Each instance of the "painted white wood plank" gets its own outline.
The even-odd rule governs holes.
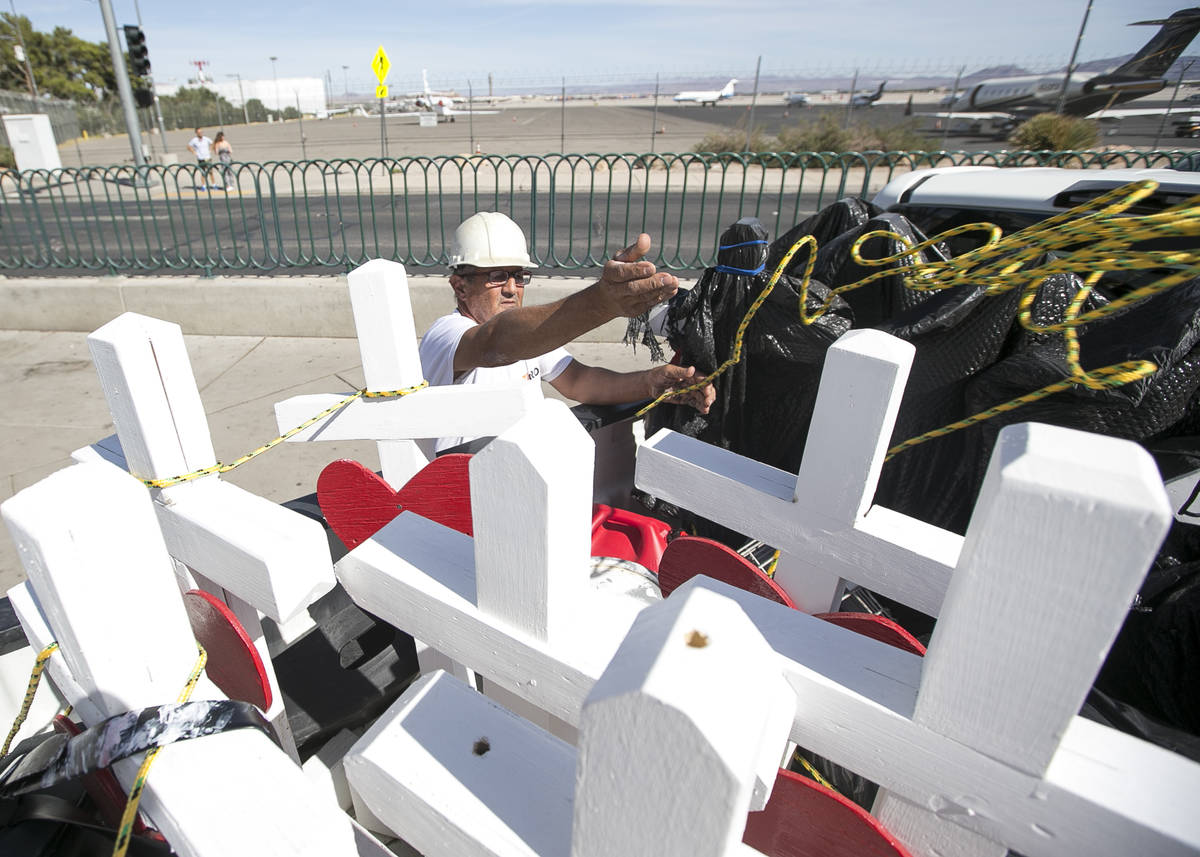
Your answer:
[[[1170,523],[1171,513],[1157,468],[1147,452],[1130,442],[1047,425],[1023,424],[1002,429],[970,522],[960,561],[927,652],[914,721],[1029,774],[1041,776],[1053,755],[1063,732],[1083,701]],[[1004,850],[990,843],[967,844],[936,813],[883,797],[874,808],[881,821],[911,846],[931,854],[950,850],[995,856]],[[1063,604],[1069,604],[1073,622],[1063,615]]]
[[[212,465],[216,461],[204,411],[178,325],[132,313],[125,313],[89,335],[88,343],[122,447],[132,472],[142,478],[167,478]]]
[[[804,562],[893,598],[936,617],[962,546],[962,537],[875,505],[851,528],[811,510],[799,521],[794,497],[796,476],[664,428],[638,448],[636,486],[659,497],[801,558]]]
[[[146,491],[138,480],[106,464],[81,464],[66,468],[23,490],[0,506],[21,552],[30,584],[60,647],[59,652],[79,686],[103,711],[115,713],[156,704],[176,697],[198,656],[181,597],[170,571],[170,561]],[[132,616],[134,621],[120,622],[118,616]],[[118,508],[125,513],[124,518],[113,516]]]
[[[937,809],[961,812],[976,812],[975,807],[968,801],[952,806],[930,808],[916,805],[893,793],[881,790],[871,809],[872,813],[889,832],[904,844],[912,854],[933,857],[950,853],[958,857],[1005,857],[1009,850],[1006,846],[957,825],[939,815]]]
[[[75,680],[105,716],[175,699],[195,662],[196,648],[147,491],[135,479],[106,464],[82,464],[65,469],[19,493],[0,508],[23,552],[31,582]],[[305,781],[302,772],[263,734],[250,729],[169,746],[159,755],[143,796],[142,806],[180,854],[210,856],[234,853],[337,855],[356,854],[354,835],[347,818]],[[134,759],[113,766],[120,781],[128,789],[138,766]],[[193,698],[204,698],[215,689],[201,685]]]
[[[401,389],[418,383],[423,380],[417,347],[417,338],[411,307],[406,270],[402,264],[386,260],[377,259],[368,261],[348,274],[347,279],[367,390],[378,391]]]
[[[401,264],[385,260],[371,260],[348,274],[349,290],[367,391],[388,391],[411,387],[421,382],[423,378],[405,268]],[[378,442],[381,467],[385,480],[397,490],[432,458],[432,450],[423,450],[410,440],[385,440]]]
[[[571,747],[440,671],[422,677],[366,732],[344,760],[348,779],[359,800],[426,857],[473,855],[565,855],[569,847],[576,757]]]
[[[828,349],[796,484],[795,501],[802,508],[795,517],[802,518],[811,511],[851,527],[871,505],[916,349],[912,344],[873,329],[848,331]]]
[[[51,643],[57,641],[34,595],[32,585],[26,580],[6,592],[11,604],[30,645],[30,650],[25,654],[30,672],[38,653]],[[73,707],[79,719],[86,723],[95,723],[104,719],[105,715],[96,702],[90,699],[75,680],[62,657],[56,653],[50,658],[42,675],[42,681],[51,684],[54,693],[65,702]]]
[[[587,691],[600,674],[631,624],[631,617],[614,599],[595,599],[587,612],[575,617],[574,634],[550,644],[485,614],[477,604],[473,539],[408,511],[403,513],[335,565],[339,581],[359,606],[404,630],[548,712],[574,724]]]
[[[335,585],[327,539],[320,523],[219,479],[208,478],[162,490],[162,501],[154,505],[170,554],[275,620],[287,621]]]
[[[289,438],[288,442],[355,440],[384,440],[404,437],[429,438],[458,435],[494,435],[502,432],[528,413],[543,397],[535,385],[523,384],[496,387],[466,386],[436,386],[402,397],[357,400]],[[349,396],[345,394],[311,394],[293,397],[275,404],[276,421],[281,434],[299,425]]]
[[[1133,853],[1193,854],[1200,849],[1200,817],[1189,807],[1192,795],[1200,793],[1200,764],[1076,717],[1071,722],[1044,779],[1023,772],[912,722],[921,672],[921,658],[707,578],[697,577],[680,587],[677,594],[694,587],[718,591],[739,604],[781,658],[781,668],[798,701],[791,739],[869,778],[916,805],[936,811],[943,818],[1031,857],[1071,854],[1126,855]]]
[[[756,780],[773,783],[795,706],[765,640],[735,603],[703,589],[693,589],[680,598],[670,598],[641,612],[613,659],[586,699],[580,722],[579,759],[571,854],[576,855],[722,855],[741,839]],[[669,801],[647,799],[649,795],[670,796]]]
[[[1171,511],[1156,467],[1148,452],[1132,442],[1046,425],[1026,424],[1007,427],[1001,432],[967,532],[964,548],[924,661],[924,676],[914,719],[921,724],[1035,775],[1043,773],[1069,720],[1078,711],[1171,522]]]
[[[563,402],[546,398],[525,418],[515,424],[472,458],[470,467],[477,605],[482,612],[539,639],[551,641],[570,631],[589,591],[592,499],[591,494],[594,444]]]

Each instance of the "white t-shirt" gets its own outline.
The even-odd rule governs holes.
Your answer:
[[[188,146],[195,154],[198,160],[209,160],[210,156],[211,139],[207,137],[194,136],[189,142]]]
[[[454,380],[454,356],[463,334],[478,323],[456,312],[436,320],[422,339],[418,350],[425,378],[431,386],[458,384],[482,384],[498,386],[510,386],[521,381],[531,381],[540,385],[540,381],[554,381],[573,359],[565,349],[559,348],[537,358],[520,360],[514,363],[497,367],[482,367],[471,370]],[[437,440],[436,450],[440,451],[475,439],[468,437],[442,437]]]

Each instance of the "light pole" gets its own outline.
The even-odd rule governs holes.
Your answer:
[[[10,0],[10,7],[12,8],[13,18],[12,24],[16,34],[20,49],[21,56],[20,58],[24,65],[28,83],[32,97],[36,100],[40,97],[36,85],[26,47],[21,30],[16,20],[17,14],[14,0]]]
[[[241,105],[243,109],[244,121],[247,126],[250,122],[242,85],[242,80],[239,73],[226,74],[226,76],[232,76],[236,78],[239,86],[239,96],[241,100]]]
[[[1168,112],[1163,114],[1155,139],[1152,150],[1157,151],[1159,147],[1160,140],[1164,130],[1166,121],[1170,111],[1174,105],[1184,76],[1196,60],[1188,61],[1181,69],[1178,78],[1167,108]]]
[[[1063,112],[1071,78],[1074,72],[1077,55],[1081,43],[1092,6],[1092,0],[1088,1],[1077,37],[1060,91],[1056,112],[1061,115]]]
[[[272,55],[269,59],[272,65],[272,70],[276,100],[275,108],[277,113],[277,119],[281,109],[281,104],[279,95],[277,75],[276,74],[276,64],[278,57]]]
[[[342,65],[343,70],[344,74],[344,79],[345,95],[348,99],[349,95],[348,80],[348,65]]]
[[[134,164],[139,176],[144,176],[145,159],[141,144],[140,131],[126,64],[117,35],[115,20],[110,0],[99,0],[117,86],[133,157]]]

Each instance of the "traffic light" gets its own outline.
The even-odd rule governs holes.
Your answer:
[[[130,64],[130,75],[136,77],[143,77],[149,74],[151,68],[145,36],[140,27],[127,24],[124,29]]]
[[[124,29],[130,64],[129,69],[134,84],[133,91],[134,100],[139,107],[146,108],[153,106],[154,102],[154,93],[147,78],[151,68],[144,33],[139,26],[127,25]]]

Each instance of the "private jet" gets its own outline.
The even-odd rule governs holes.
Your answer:
[[[731,79],[722,89],[705,91],[683,91],[676,94],[672,99],[676,102],[692,102],[715,107],[717,101],[734,97],[737,79]]]
[[[1166,110],[1110,111],[1111,106],[1161,91],[1169,84],[1164,75],[1200,29],[1200,7],[1176,11],[1169,18],[1135,22],[1131,25],[1159,25],[1160,29],[1130,60],[1106,72],[1075,72],[1070,76],[1062,111],[1069,115],[1113,120],[1132,115],[1162,115]],[[1065,73],[987,79],[967,89],[950,104],[947,112],[930,115],[940,118],[962,117],[975,110],[990,115],[992,111],[1006,111],[1015,117],[1056,110],[1062,92]]]
[[[878,89],[873,93],[861,93],[853,94],[849,103],[851,107],[870,107],[881,98],[887,80],[880,82]]]
[[[785,92],[783,96],[784,104],[789,107],[795,106],[800,107],[805,107],[809,106],[809,99],[806,93],[797,93]]]

